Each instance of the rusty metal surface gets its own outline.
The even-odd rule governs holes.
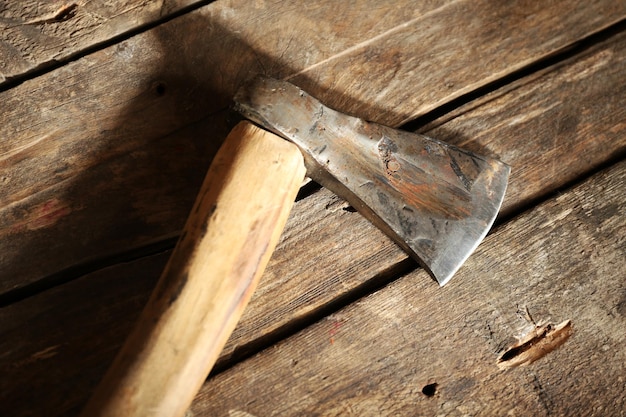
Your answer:
[[[252,120],[298,145],[303,152],[309,176],[346,200],[386,233],[424,267],[442,285],[448,282],[485,236],[493,223],[504,197],[510,168],[505,164],[492,158],[481,156],[424,136],[383,126],[337,112],[325,106],[302,90],[288,82],[259,77],[240,90],[235,98],[237,110]]]

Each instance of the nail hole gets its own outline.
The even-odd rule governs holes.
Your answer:
[[[436,393],[438,385],[437,383],[432,383],[425,385],[422,389],[422,393],[428,397],[433,397]]]
[[[165,94],[166,90],[165,84],[160,82],[156,85],[155,90],[158,96],[162,96]]]

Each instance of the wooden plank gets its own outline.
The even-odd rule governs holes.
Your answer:
[[[284,14],[282,5],[262,5],[263,21],[240,19],[223,20],[222,3],[215,3],[145,33],[85,57],[62,68],[0,94],[0,110],[8,122],[0,127],[0,136],[11,138],[0,145],[0,174],[2,178],[0,248],[3,276],[0,293],[34,283],[46,276],[178,234],[211,157],[227,130],[224,116],[214,114],[228,104],[237,84],[257,72],[281,75],[295,74],[316,95],[326,96],[326,85],[311,85],[310,75],[326,67],[338,76],[337,92],[343,91],[340,110],[367,114],[362,102],[376,110],[392,91],[404,94],[407,85],[434,104],[456,97],[462,85],[480,86],[493,78],[494,67],[475,66],[474,57],[465,55],[466,44],[451,42],[449,33],[416,30],[430,25],[439,27],[443,18],[449,27],[463,27],[468,14],[462,12],[470,2],[459,1],[436,8],[420,10],[409,23],[399,24],[372,38],[365,32],[375,23],[344,28],[350,39],[372,39],[352,50],[339,40],[337,49],[322,45],[311,60],[302,50],[315,49],[312,23],[325,13],[334,17],[327,30],[341,29],[342,17],[330,12],[328,3],[311,14],[307,8],[297,7]],[[533,25],[535,36],[529,37],[502,27],[486,33],[481,25],[470,25],[465,32],[455,34],[461,39],[468,37],[484,46],[484,57],[500,62],[499,76],[518,68],[520,55],[499,50],[500,39],[496,34],[518,36],[515,46],[525,51],[524,62],[530,62],[572,44],[582,36],[600,29],[626,14],[623,3],[606,0],[586,3],[586,13],[594,18],[580,21],[581,9],[569,14],[572,5],[564,1],[551,3],[550,13],[561,16],[563,28],[555,38],[553,32]],[[387,45],[390,39],[399,42],[394,50],[402,52],[403,69],[391,88],[387,88],[389,79],[375,75],[389,72],[371,62],[360,61],[364,72],[371,70],[369,78],[352,75],[368,82],[368,90],[356,89],[342,77],[344,65],[355,65],[355,51]],[[446,72],[436,81],[410,69],[413,64],[426,61],[440,68],[456,55],[464,65],[454,89],[445,84]],[[376,119],[384,123],[399,122],[416,103],[407,101],[385,116],[378,112]],[[441,41],[448,53],[430,57],[428,51],[416,50],[415,44],[436,44]],[[511,16],[528,13],[527,5],[522,2],[507,7]],[[280,34],[263,22],[271,20],[281,27]],[[382,16],[394,7],[372,9]],[[245,26],[251,31],[243,34],[235,29]],[[284,39],[292,39],[292,45],[284,45]],[[424,38],[415,39],[414,31]]]
[[[0,330],[0,351],[8,353],[0,358],[0,365],[10,377],[0,391],[0,404],[10,404],[14,415],[38,414],[45,409],[48,414],[74,406],[84,398],[89,386],[94,386],[116,347],[121,344],[145,298],[152,287],[168,254],[164,253],[159,258],[124,264],[86,276],[74,282],[0,310],[0,324],[13,326]],[[296,203],[284,235],[257,292],[222,356],[222,362],[262,343],[264,339],[284,333],[357,288],[379,282],[407,258],[401,251],[359,215],[345,210],[345,203],[323,190]],[[545,122],[555,114],[541,112],[544,97],[554,97],[558,106],[565,105],[581,109],[581,124],[588,128],[576,130],[556,144],[585,150],[584,155],[597,166],[607,156],[624,147],[623,120],[624,96],[621,85],[626,57],[626,33],[606,41],[539,76],[521,80],[507,88],[508,94],[521,94],[525,99],[511,110],[517,115],[528,115],[528,123],[548,126],[530,137],[506,131],[508,124],[498,122],[498,114],[504,121],[514,117],[496,100],[488,100],[473,111],[493,115],[489,122],[498,127],[465,146],[488,150],[506,140],[515,150],[508,161],[515,170],[526,164],[538,171],[543,168],[543,161],[532,157],[542,143],[549,143],[558,126]],[[543,189],[563,185],[564,177],[573,178],[584,173],[588,165],[574,163],[581,156],[579,151],[575,154],[554,152],[554,156],[568,170],[557,172],[556,176],[528,183],[536,196],[542,195]],[[81,391],[67,404],[60,404],[69,386]],[[604,106],[594,106],[591,111],[584,111],[583,104],[590,103],[599,96],[605,99]],[[563,102],[557,92],[570,85],[575,93]],[[433,291],[433,282],[420,274],[419,287]],[[35,354],[57,345],[56,355],[41,358]],[[573,71],[578,62],[584,62],[595,71]],[[518,194],[511,194],[506,215],[511,215]],[[115,300],[110,309],[91,297]],[[64,385],[49,376],[62,373]],[[44,314],[31,313],[39,306],[47,308]],[[574,86],[579,83],[583,86],[596,86],[577,90]],[[28,395],[37,396],[39,401],[27,401]],[[73,306],[69,318],[65,312],[68,305]],[[521,181],[522,177],[513,176],[512,182]],[[175,137],[180,139],[192,133],[188,132]],[[458,132],[458,141],[467,139]],[[23,329],[34,329],[25,335]],[[438,132],[446,132],[444,124]],[[596,122],[596,130],[589,127]]]
[[[198,7],[207,2],[195,0],[174,0],[155,2],[131,0],[111,2],[72,2],[58,1],[46,2],[28,0],[17,2],[5,2],[0,13],[0,63],[0,87],[6,81],[66,60],[112,38],[140,30],[144,26],[169,18],[186,9]],[[310,4],[303,9],[300,2],[293,0],[282,2],[281,7],[274,7],[266,1],[258,1],[251,6],[247,0],[218,1],[205,9],[218,12],[211,15],[215,23],[241,33],[248,39],[262,35],[268,40],[259,51],[276,52],[274,43],[283,43],[282,48],[316,45],[295,52],[304,60],[316,61],[327,57],[356,42],[363,33],[369,33],[373,36],[405,21],[444,4],[447,0],[413,1],[396,1],[393,8],[385,8],[385,13],[376,12],[382,7],[376,2],[364,0],[355,3],[320,1]],[[265,23],[269,20],[281,22],[281,30],[277,32]],[[360,27],[364,32],[345,30],[356,26]],[[275,34],[268,38],[268,29]],[[334,36],[339,30],[344,36]],[[327,13],[331,6],[334,13]],[[296,26],[301,29],[293,31]]]
[[[496,2],[487,0],[455,2],[390,30],[383,36],[369,39],[324,63],[312,66],[290,77],[305,90],[322,91],[320,99],[332,108],[346,109],[366,119],[389,125],[400,125],[426,113],[456,98],[569,47],[573,39],[579,39],[622,20],[626,11],[626,6],[602,1],[583,3],[565,0],[555,1],[548,4],[530,1]],[[591,8],[599,15],[590,15]]]
[[[147,300],[148,289],[154,286],[167,260],[167,255],[142,258],[132,263],[105,269],[90,275],[89,279],[76,280],[70,284],[71,291],[67,291],[67,286],[62,286],[46,292],[44,297],[33,297],[8,308],[0,309],[0,342],[2,363],[0,367],[0,415],[6,416],[65,415],[79,413],[77,407],[85,401],[106,369],[119,347],[110,343],[109,337],[121,340],[125,338]]]
[[[603,43],[585,52],[495,91],[463,106],[435,121],[425,130],[429,135],[487,155],[497,155],[512,164],[511,176],[502,210],[505,215],[523,208],[545,195],[591,171],[602,161],[620,158],[626,150],[626,104],[620,97],[626,96],[625,71],[626,59],[624,34],[618,34],[613,41]],[[599,143],[612,143],[608,147]]]
[[[134,0],[111,2],[98,2],[88,1],[78,2],[25,0],[18,2],[4,2],[0,14],[0,61],[2,65],[0,72],[0,86],[6,81],[23,75],[31,71],[49,66],[56,61],[63,61],[85,49],[159,19],[164,18],[186,6],[192,5],[195,1],[175,0],[164,2],[142,2]]]
[[[375,416],[398,415],[595,415],[623,415],[625,409],[626,341],[626,294],[622,272],[626,266],[626,197],[623,192],[626,181],[626,161],[508,223],[489,237],[451,283],[442,289],[430,284],[424,271],[413,272],[377,292],[329,316],[314,325],[209,380],[192,406],[191,415],[252,415],[259,416],[344,415]],[[531,365],[503,371],[496,366],[497,356],[525,324],[518,311],[525,305],[536,319],[559,321],[570,319],[575,333],[564,345]]]

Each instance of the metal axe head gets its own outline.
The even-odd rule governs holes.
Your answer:
[[[506,164],[492,158],[481,156],[425,136],[391,128],[340,113],[325,106],[299,88],[287,82],[259,76],[240,90],[235,97],[236,109],[255,122],[296,144],[303,153],[309,177],[342,197],[388,235],[417,261],[442,285],[448,282],[485,236],[493,223],[503,200],[510,169]]]

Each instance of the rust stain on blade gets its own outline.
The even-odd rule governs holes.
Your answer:
[[[470,216],[471,195],[465,187],[463,182],[452,183],[442,179],[444,175],[432,175],[410,161],[411,157],[400,154],[397,145],[385,136],[377,144],[378,151],[385,176],[377,178],[397,191],[408,207],[417,207],[433,215],[443,218],[460,219]],[[439,167],[440,170],[449,170],[448,178],[453,178],[451,166],[449,169],[444,165]]]

